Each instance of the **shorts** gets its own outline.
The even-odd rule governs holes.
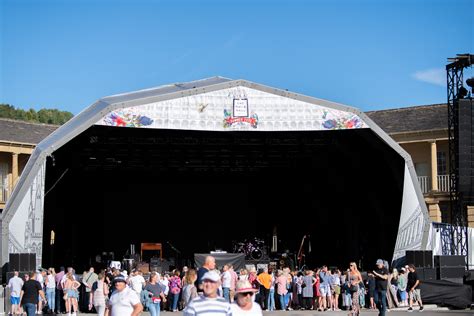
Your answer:
[[[78,296],[78,292],[75,290],[70,289],[68,290],[67,291],[67,298],[76,298],[77,300]]]
[[[340,295],[341,291],[341,287],[338,285],[332,285],[332,290],[333,294]]]
[[[407,293],[408,292],[399,290],[400,297],[402,301],[408,300],[407,299]]]
[[[421,299],[421,293],[420,289],[416,289],[414,290],[409,292],[410,301],[411,300],[417,301]]]
[[[11,296],[10,301],[12,305],[19,305],[20,303],[20,297]]]
[[[331,292],[330,287],[328,284],[322,284],[321,286],[320,284],[320,289],[321,297],[327,297],[331,296]]]

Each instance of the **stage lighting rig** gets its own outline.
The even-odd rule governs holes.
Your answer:
[[[466,84],[471,88],[471,94],[474,93],[474,77],[470,78],[466,80]]]
[[[461,99],[465,98],[468,93],[468,90],[463,86],[461,86],[458,91],[457,98],[457,99]]]
[[[460,192],[459,181],[460,177],[459,168],[459,100],[464,98],[468,92],[464,85],[463,74],[464,68],[471,67],[474,63],[474,55],[470,54],[458,54],[453,58],[448,58],[449,63],[446,67],[447,74],[448,110],[449,167],[450,189],[450,209],[452,222],[450,235],[451,243],[449,251],[453,255],[461,255],[468,256],[467,233],[467,210],[465,206],[465,202]],[[466,82],[472,89],[472,78]]]

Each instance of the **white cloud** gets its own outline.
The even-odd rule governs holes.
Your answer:
[[[444,87],[446,86],[446,73],[445,69],[441,68],[437,68],[435,69],[429,69],[415,72],[412,76],[413,77],[417,80]]]

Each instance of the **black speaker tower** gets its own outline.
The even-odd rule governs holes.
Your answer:
[[[36,254],[34,253],[10,253],[9,255],[9,259],[8,272],[19,271],[26,271],[30,272],[36,270]]]
[[[456,57],[448,59],[449,63],[446,67],[447,74],[448,110],[449,165],[450,183],[450,200],[451,218],[452,222],[450,236],[451,242],[450,247],[451,255],[459,255],[468,256],[467,233],[467,206],[472,204],[474,201],[472,194],[473,149],[472,120],[472,98],[465,99],[467,91],[464,85],[463,72],[464,68],[470,67],[474,62],[474,55],[468,54],[458,54]],[[467,108],[470,103],[471,109]]]

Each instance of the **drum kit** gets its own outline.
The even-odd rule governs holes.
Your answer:
[[[263,258],[265,253],[266,253],[265,248],[265,244],[263,240],[255,237],[253,240],[246,240],[243,242],[238,242],[234,243],[234,247],[233,252],[236,253],[244,253],[247,260],[259,260]]]

